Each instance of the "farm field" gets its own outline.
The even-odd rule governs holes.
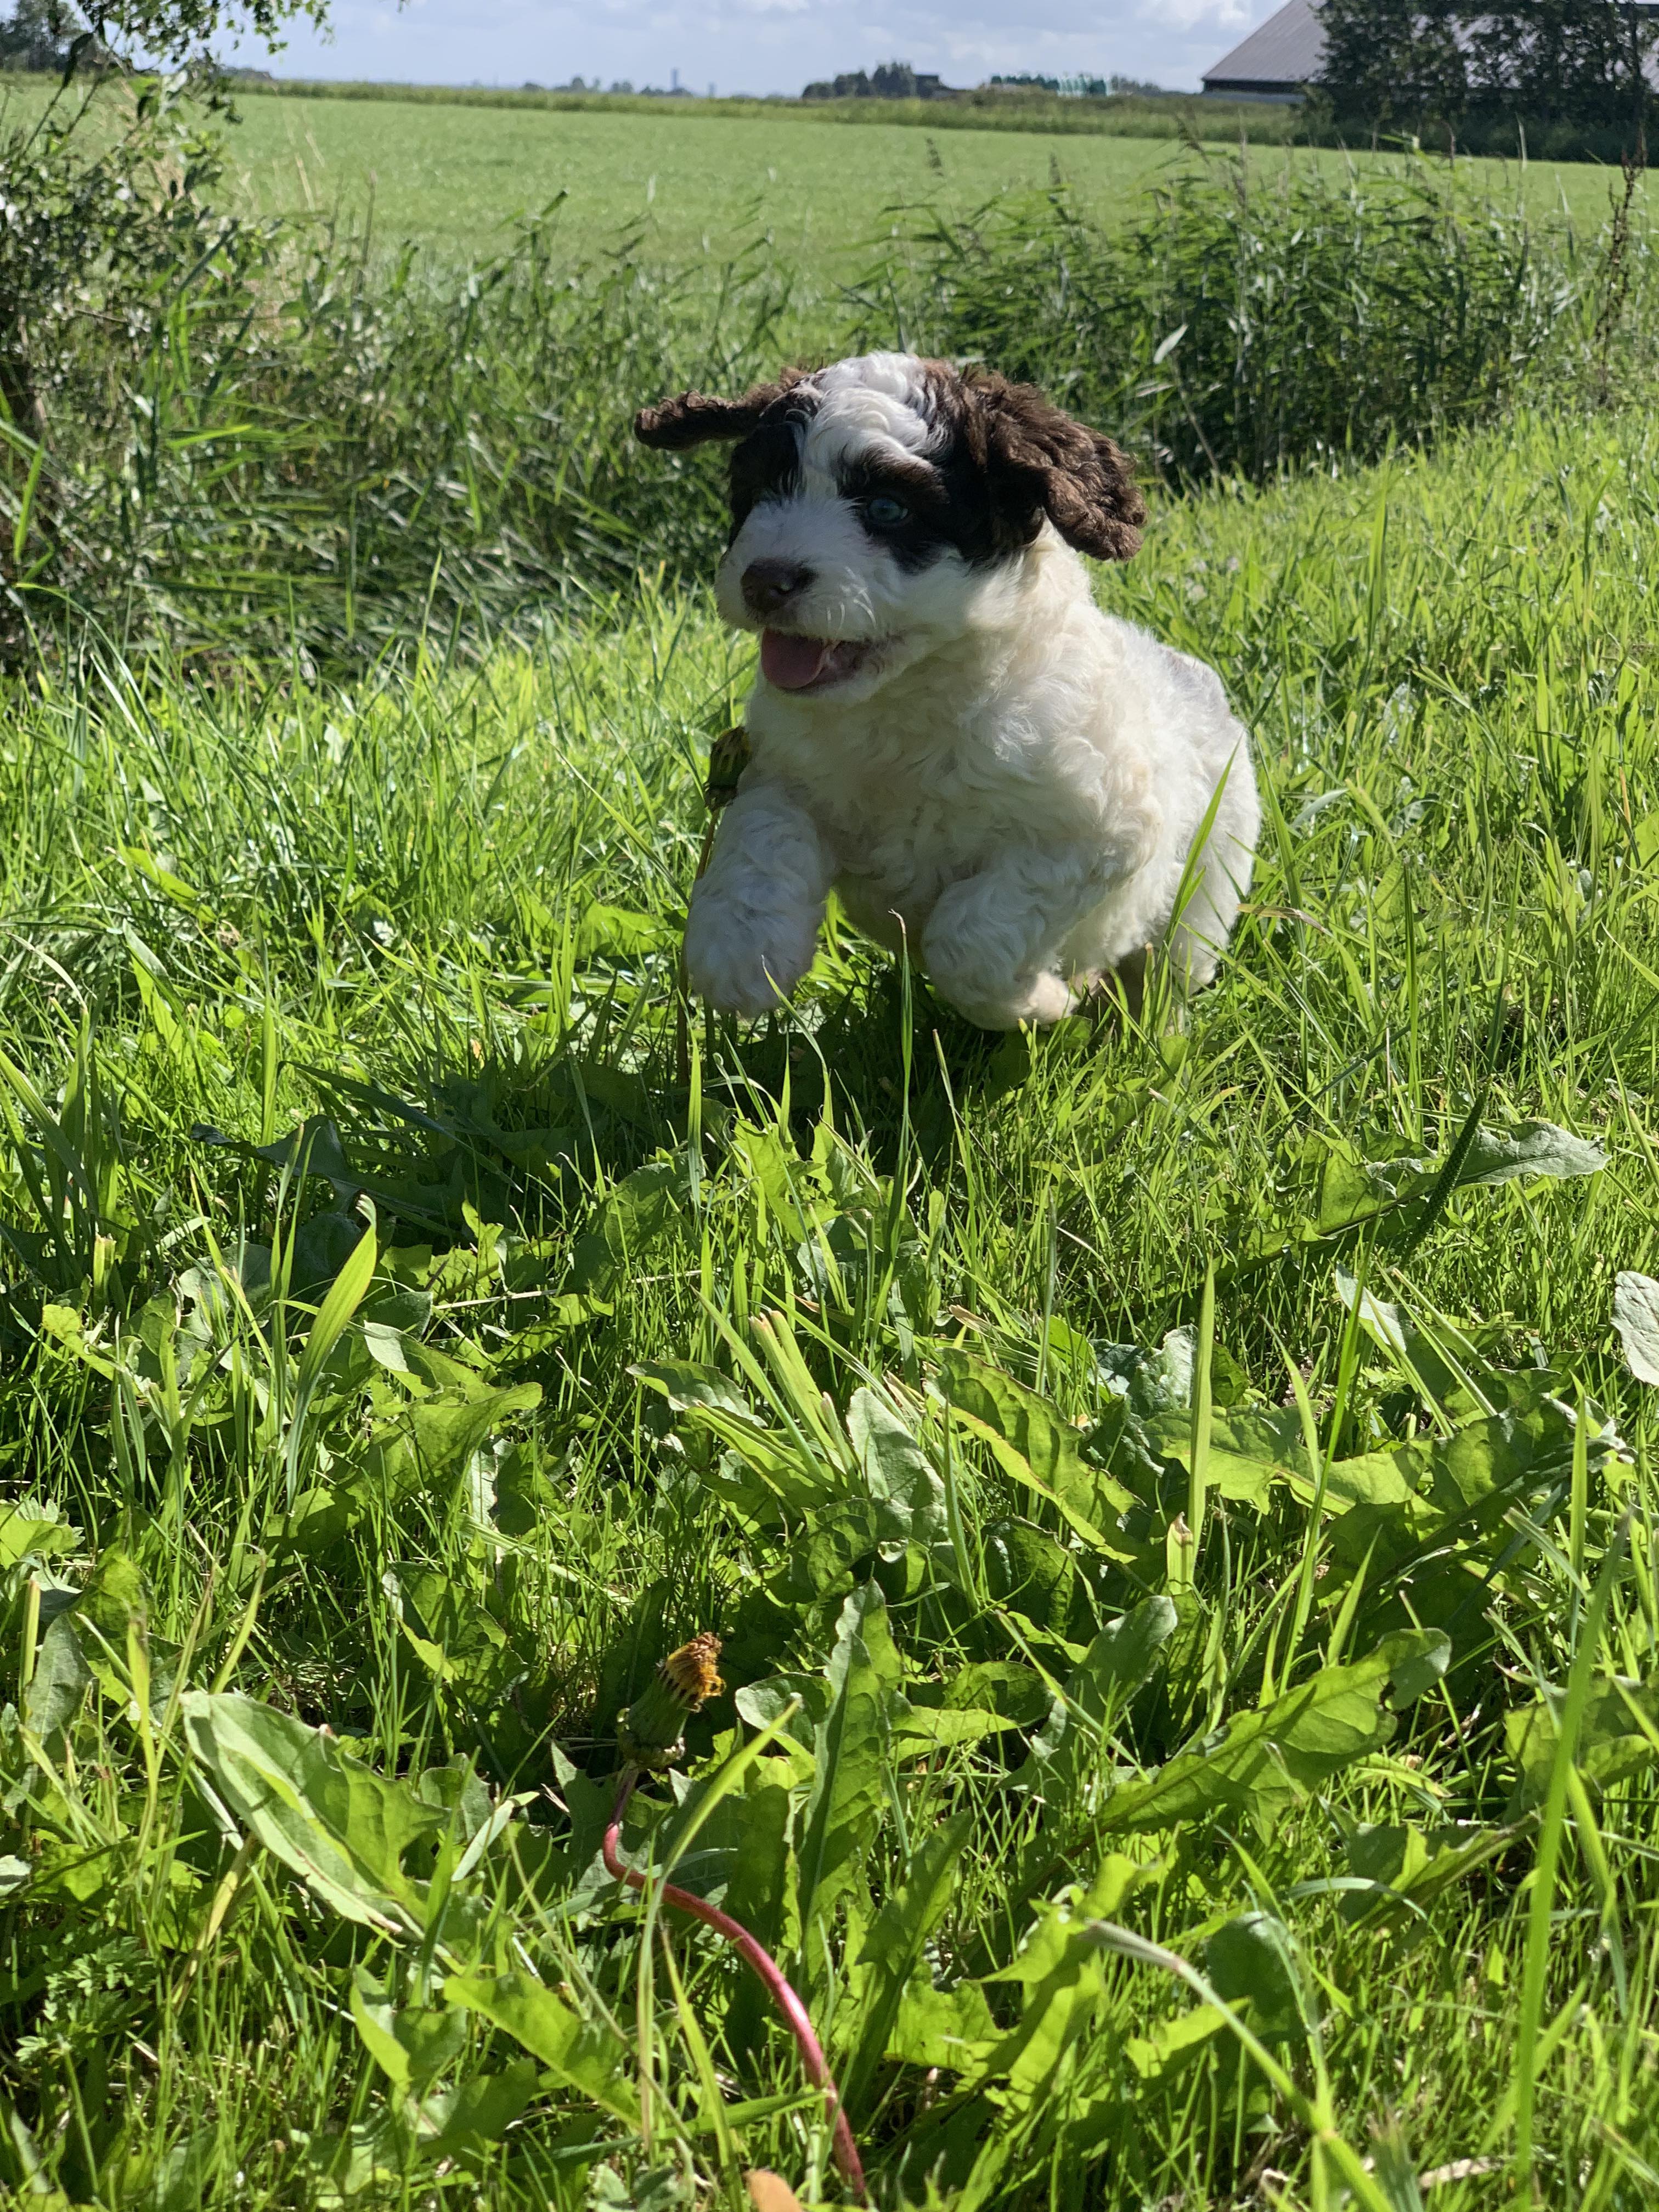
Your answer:
[[[377,234],[389,244],[411,240],[444,258],[491,256],[508,243],[513,221],[567,193],[562,227],[588,244],[644,218],[651,252],[671,262],[711,252],[718,258],[766,231],[779,258],[844,278],[862,270],[893,206],[936,204],[965,212],[1004,191],[1033,190],[1063,178],[1084,213],[1108,222],[1129,210],[1147,185],[1182,158],[1171,140],[878,125],[849,126],[801,117],[702,118],[693,109],[660,112],[545,110],[249,94],[240,100],[240,123],[229,133],[228,204],[246,212],[301,216],[338,210],[360,222],[371,209]],[[1591,164],[1534,164],[1524,173],[1492,161],[1459,164],[1472,190],[1508,198],[1519,188],[1530,211],[1595,231],[1607,216],[1609,176]],[[1289,160],[1338,172],[1346,157],[1325,152],[1264,148],[1255,158],[1270,167]],[[43,98],[38,87],[12,81],[4,95],[11,112],[31,112]]]
[[[484,253],[498,246],[511,212],[533,213],[561,191],[569,195],[565,216],[576,233],[608,231],[648,216],[653,249],[673,259],[768,229],[790,260],[823,257],[842,268],[866,251],[890,204],[945,197],[966,208],[1002,189],[1044,185],[1056,166],[1092,200],[1132,194],[1170,157],[1168,141],[1115,139],[1085,143],[993,131],[939,135],[900,127],[842,131],[771,118],[708,124],[672,115],[491,110],[451,106],[247,98],[234,142],[236,176],[246,204],[274,213],[334,199],[361,206],[372,178],[377,222],[391,237],[411,236],[447,252]]]
[[[965,212],[1002,191],[1043,187],[1057,174],[1071,185],[1080,207],[1099,219],[1121,213],[1180,154],[1170,141],[900,127],[840,125],[768,116],[707,123],[692,115],[521,111],[248,97],[234,141],[237,171],[248,204],[271,212],[363,199],[372,178],[377,220],[390,237],[414,236],[446,252],[487,252],[509,210],[532,212],[564,190],[572,223],[604,231],[649,213],[657,246],[668,256],[717,247],[763,227],[774,232],[780,254],[859,268],[890,205],[939,201]],[[1607,213],[1607,175],[1588,164],[1534,167],[1523,183],[1528,204],[1540,215],[1565,212],[1594,230]],[[1503,164],[1464,164],[1477,191],[1514,189]],[[1289,159],[1339,168],[1341,155],[1268,149],[1256,157],[1267,165]]]
[[[377,181],[380,222],[429,245],[428,283],[369,256],[241,239],[185,193],[106,214],[126,263],[45,264],[25,367],[46,396],[0,460],[0,2185],[3,2202],[118,2212],[710,2212],[840,2204],[951,2212],[1638,2212],[1659,2187],[1659,1590],[1653,1462],[1659,1370],[1659,702],[1653,255],[1641,210],[1592,243],[1607,179],[1576,172],[1588,228],[1571,254],[1410,168],[1263,195],[1189,164],[1155,231],[1115,222],[1168,144],[987,135],[1012,184],[1097,159],[1091,217],[1015,206],[973,240],[913,234],[869,296],[839,296],[891,189],[983,178],[975,143],[874,128],[251,99],[236,186],[278,210]],[[712,741],[741,714],[753,661],[711,609],[720,456],[646,455],[626,434],[638,401],[766,373],[811,315],[817,331],[907,331],[1040,378],[1139,453],[1153,510],[1142,554],[1095,577],[1101,602],[1216,666],[1254,735],[1265,823],[1252,892],[1214,988],[1182,1007],[1155,976],[1144,1015],[987,1037],[836,920],[792,1006],[744,1030],[683,1006],[678,959]],[[659,264],[524,252],[483,283],[460,267],[545,171],[580,242],[613,238],[656,175]],[[732,1929],[787,1973],[841,2092],[833,2118]],[[765,168],[781,243],[715,287]]]

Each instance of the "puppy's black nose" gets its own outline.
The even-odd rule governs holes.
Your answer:
[[[741,578],[741,591],[745,604],[751,614],[763,618],[777,613],[812,584],[815,572],[807,568],[783,559],[761,559],[748,565]]]

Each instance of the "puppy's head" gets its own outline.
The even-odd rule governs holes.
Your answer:
[[[716,439],[737,441],[731,464],[732,537],[717,575],[717,599],[727,621],[760,634],[762,673],[773,686],[803,698],[859,698],[972,627],[987,585],[1021,559],[1048,524],[1074,548],[1103,559],[1127,559],[1138,548],[1145,511],[1127,459],[1111,441],[1070,419],[1033,387],[904,355],[876,353],[811,372],[793,370],[733,401],[688,392],[639,414],[635,431],[647,445],[677,450]]]

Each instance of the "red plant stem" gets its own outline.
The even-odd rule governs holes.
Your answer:
[[[765,1987],[796,2040],[808,2080],[824,2093],[833,2130],[833,2154],[841,2175],[861,2202],[866,2199],[866,2185],[860,2155],[824,2055],[805,2004],[769,1953],[747,1928],[705,1899],[665,1881],[659,1893],[666,1902],[702,1923],[733,1945]],[[611,1821],[603,1838],[603,1862],[611,1876],[644,1893],[649,1886],[649,1876],[623,1863],[618,1848],[622,1820],[637,1776],[629,1769],[622,1777]]]

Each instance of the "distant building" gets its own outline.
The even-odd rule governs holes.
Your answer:
[[[1201,76],[1206,95],[1282,102],[1299,100],[1320,75],[1323,63],[1324,39],[1316,0],[1290,0]]]

